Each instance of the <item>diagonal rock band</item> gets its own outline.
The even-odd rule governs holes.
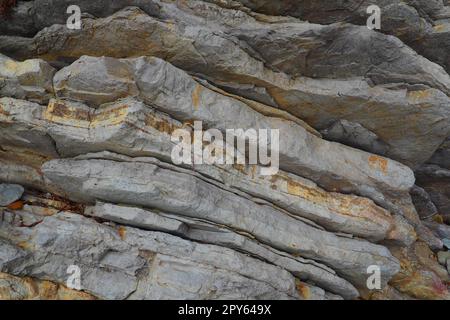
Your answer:
[[[0,299],[281,299],[291,300],[392,299],[449,299],[450,189],[449,139],[450,135],[450,78],[449,74],[450,4],[447,0],[368,1],[208,0],[162,1],[43,0],[0,2],[0,72]],[[381,29],[367,27],[369,6],[381,9]]]

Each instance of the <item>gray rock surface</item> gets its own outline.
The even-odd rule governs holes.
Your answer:
[[[423,188],[429,195],[432,201],[436,206],[440,213],[447,214],[450,210],[450,170],[441,167],[433,164],[425,164],[416,170],[417,184]]]
[[[281,168],[317,181],[328,189],[352,192],[370,197],[381,202],[384,190],[395,194],[409,189],[412,185],[414,178],[409,168],[391,160],[324,141],[310,134],[300,126],[277,119],[264,117],[240,101],[219,95],[215,92],[203,87],[182,71],[158,59],[143,58],[130,60],[117,60],[109,58],[98,58],[83,57],[72,65],[59,71],[55,76],[55,90],[58,97],[84,101],[93,106],[114,101],[125,96],[138,96],[148,104],[172,115],[183,122],[194,118],[203,121],[205,128],[216,128],[225,132],[232,122],[236,128],[279,129],[281,137],[279,147]],[[358,171],[353,170],[354,166],[360,167]],[[121,71],[120,78],[116,73]]]
[[[3,98],[4,111],[18,116],[4,118],[5,130],[0,130],[0,136],[5,135],[4,144],[27,149],[38,154],[38,162],[43,157],[74,156],[90,152],[109,150],[133,156],[155,156],[166,161],[171,161],[171,151],[174,146],[170,138],[170,132],[183,126],[181,122],[174,120],[134,99],[120,100],[93,110],[82,104],[59,100],[52,100],[47,108],[39,105],[17,100]],[[326,192],[311,181],[283,171],[271,177],[256,176],[250,172],[260,172],[258,168],[241,169],[229,166],[198,166],[194,168],[204,175],[253,196],[272,202],[295,215],[309,219],[333,231],[349,233],[362,237],[376,240],[389,239],[408,244],[416,238],[412,232],[402,233],[395,230],[406,224],[403,220],[392,219],[392,215],[365,198]],[[31,137],[25,136],[31,143],[24,144],[24,132],[35,132]],[[29,175],[27,185],[36,185],[35,178]],[[9,180],[24,184],[23,180]],[[246,111],[251,115],[252,110],[247,108]],[[37,164],[39,170],[42,163]],[[349,150],[345,147],[342,152]]]
[[[377,154],[385,154],[388,148],[388,146],[381,141],[377,135],[357,123],[353,123],[346,120],[340,120],[335,122],[328,128],[321,131],[324,138],[331,141],[334,141],[360,149],[373,152]]]
[[[256,11],[274,15],[283,15],[294,16],[313,23],[326,24],[345,21],[360,25],[365,25],[369,16],[365,10],[371,5],[376,5],[380,7],[382,16],[381,32],[394,35],[416,50],[422,55],[431,60],[440,64],[449,70],[450,66],[450,57],[448,53],[450,28],[449,20],[450,16],[449,4],[442,0],[424,1],[410,0],[406,1],[394,0],[384,0],[366,1],[352,0],[347,2],[323,0],[317,1],[313,0],[296,2],[285,0],[275,2],[263,0],[237,0],[242,4],[251,8]],[[209,0],[209,2],[221,3],[216,0]]]
[[[60,188],[61,192],[73,200],[91,203],[99,200],[144,206],[191,217],[204,219],[250,233],[260,241],[278,249],[322,262],[330,266],[343,276],[359,287],[365,286],[366,281],[365,273],[369,265],[381,265],[385,280],[398,271],[398,263],[384,247],[371,244],[367,242],[338,237],[310,226],[268,206],[258,205],[251,201],[240,198],[205,182],[189,174],[176,172],[143,162],[121,163],[95,159],[93,160],[55,160],[45,163],[42,168],[45,177],[52,184]],[[343,254],[347,257],[346,262],[339,258]]]
[[[438,213],[438,211],[427,192],[424,189],[417,186],[414,186],[410,191],[412,198],[414,204],[421,219],[427,219],[432,217]]]
[[[66,62],[84,55],[121,57],[145,55],[152,55],[164,58],[173,64],[240,94],[288,111],[306,121],[317,129],[324,129],[329,123],[340,119],[344,113],[350,115],[346,120],[360,124],[377,135],[382,141],[390,146],[386,155],[414,167],[426,161],[447,137],[449,133],[448,89],[450,82],[450,77],[441,67],[420,56],[397,39],[351,25],[325,26],[267,18],[268,22],[239,10],[225,9],[200,1],[169,3],[156,1],[159,10],[149,11],[152,16],[137,8],[126,8],[107,18],[84,20],[82,30],[68,30],[64,25],[54,25],[41,31],[33,38],[13,38],[9,36],[1,36],[0,51],[22,59],[37,55],[51,61],[63,56]],[[344,50],[348,42],[352,43],[353,50],[344,55],[338,50]],[[353,57],[360,63],[348,65],[345,60]],[[405,129],[400,132],[393,129],[400,124]],[[132,38],[138,29],[142,36],[138,38]],[[111,48],[110,43],[117,44]]]
[[[207,245],[197,244],[163,233],[144,231],[125,227],[123,240],[117,230],[77,215],[66,213],[59,213],[53,217],[47,217],[33,228],[18,228],[13,225],[4,227],[0,231],[1,238],[6,237],[16,245],[21,241],[27,241],[27,252],[32,258],[10,261],[5,258],[7,267],[2,269],[8,273],[17,274],[40,275],[55,281],[65,282],[67,278],[67,268],[71,265],[78,265],[82,272],[82,289],[102,298],[113,299],[135,298],[140,299],[170,299],[185,298],[198,299],[225,298],[229,299],[234,297],[283,299],[298,297],[293,277],[281,269],[226,248]],[[141,282],[139,278],[140,271],[148,273]],[[177,286],[162,286],[166,281]],[[0,241],[2,247],[10,245]]]
[[[18,62],[5,56],[0,53],[0,95],[13,97],[21,99],[26,99],[33,101],[47,103],[53,92],[53,75],[57,71],[44,61],[37,59],[28,60],[24,62]]]
[[[450,54],[450,0],[303,0],[177,0],[38,0],[20,1],[0,0],[0,299],[303,299],[326,300],[357,299],[450,299],[447,251],[450,245]],[[245,163],[231,164],[182,163],[172,160],[177,144],[174,134],[184,129],[186,141],[196,141],[198,120],[202,122],[202,131],[213,129],[223,134],[241,128],[227,143],[245,143],[247,148],[259,147],[261,152],[276,146],[274,138],[247,143],[244,129],[279,129],[279,156],[270,175],[260,153],[258,164],[249,163],[250,153],[218,141],[202,141],[202,148],[216,146],[214,153],[236,154]],[[78,5],[82,12],[81,30],[67,28],[68,5]],[[381,8],[381,30],[370,30],[366,26],[370,4]],[[372,290],[368,286],[373,266],[381,268],[381,290]],[[81,288],[68,288],[73,268],[81,270]],[[186,152],[187,160],[198,159],[200,149]]]
[[[450,226],[442,224],[440,224],[435,222],[431,222],[425,221],[424,224],[433,231],[436,235],[438,237],[441,239],[446,239],[444,238],[450,239]]]
[[[343,279],[337,276],[333,270],[321,264],[300,257],[287,254],[260,243],[249,237],[234,231],[223,225],[214,224],[205,220],[189,218],[160,212],[156,213],[151,211],[142,209],[115,205],[105,203],[97,202],[95,206],[88,209],[86,213],[94,217],[138,227],[147,230],[160,230],[181,235],[186,238],[198,241],[202,243],[210,243],[233,248],[241,252],[246,252],[251,255],[280,266],[289,271],[301,279],[311,281],[330,291],[349,299],[357,298],[358,294],[355,288]]]
[[[0,206],[6,206],[12,203],[21,198],[22,195],[24,191],[24,189],[22,186],[14,184],[5,184],[1,183],[0,186]]]

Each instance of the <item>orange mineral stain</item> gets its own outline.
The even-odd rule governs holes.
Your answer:
[[[370,167],[377,170],[381,170],[384,174],[387,174],[388,161],[384,158],[379,156],[373,155],[369,157],[369,163]]]

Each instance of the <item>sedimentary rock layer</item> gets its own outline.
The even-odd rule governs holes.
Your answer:
[[[450,200],[450,75],[450,2],[439,0],[372,1],[164,0],[73,0],[0,1],[0,299],[449,299]],[[68,5],[80,6],[81,29],[68,28]],[[372,4],[381,10],[381,30],[371,30],[366,26]],[[197,163],[208,151],[243,163]],[[249,163],[256,149],[270,152],[272,162]],[[248,139],[250,131],[277,130],[279,137]],[[201,137],[213,131],[225,137],[207,141]],[[183,149],[184,162],[173,157],[186,145],[194,148]],[[381,288],[372,289],[376,279],[378,269]]]

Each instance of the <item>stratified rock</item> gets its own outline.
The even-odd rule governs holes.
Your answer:
[[[403,300],[413,300],[415,299],[407,295],[400,292],[391,286],[387,286],[384,290],[378,290],[370,293],[370,294],[367,298],[367,299],[374,300],[392,300],[396,301]]]
[[[120,57],[150,55],[161,57],[175,65],[247,97],[282,108],[303,119],[317,129],[324,129],[332,122],[340,119],[345,114],[346,120],[360,124],[375,134],[390,147],[386,155],[414,167],[426,161],[449,134],[450,123],[449,96],[450,78],[442,68],[421,57],[398,40],[367,29],[348,25],[323,26],[298,22],[265,23],[241,11],[225,9],[199,1],[187,1],[172,3],[153,1],[159,5],[152,17],[137,8],[127,8],[105,19],[85,19],[81,30],[69,30],[63,25],[55,25],[40,32],[32,39],[13,39],[3,36],[0,45],[0,51],[17,56],[18,52],[23,57],[41,57],[51,61],[62,57],[69,60],[85,55]],[[359,61],[359,64],[346,64],[345,59]],[[348,53],[348,42],[354,49]],[[137,31],[141,37],[134,37]],[[193,27],[185,27],[195,22]]]
[[[417,184],[423,188],[429,195],[432,201],[436,206],[439,212],[446,214],[450,212],[450,170],[438,166],[433,164],[427,164],[422,166],[416,170]]]
[[[24,189],[22,186],[14,184],[6,184],[0,183],[0,206],[6,206],[12,203],[21,198],[22,195],[24,191]]]
[[[52,83],[53,75],[57,71],[44,61],[39,59],[27,60],[23,62],[17,62],[1,54],[0,55],[0,96],[8,96],[33,101],[46,103],[53,93],[53,85]]]
[[[89,294],[82,292],[70,289],[64,286],[50,281],[35,279],[28,277],[17,277],[4,273],[0,273],[0,300],[95,300],[95,297]]]
[[[444,244],[441,240],[441,238],[434,233],[425,223],[422,222],[416,226],[416,231],[419,241],[421,241],[425,243],[429,246],[432,251],[436,252],[443,249]]]
[[[389,147],[381,141],[377,135],[357,123],[352,123],[345,120],[340,120],[335,122],[328,128],[321,131],[324,138],[328,140],[334,141],[360,149],[373,152],[377,154],[385,154]]]
[[[411,196],[414,204],[421,219],[427,219],[432,217],[438,213],[438,211],[427,192],[424,189],[417,186],[414,186],[410,191]]]
[[[73,264],[81,269],[81,289],[100,298],[119,299],[133,298],[146,299],[212,299],[216,298],[229,299],[239,297],[248,299],[253,298],[287,299],[300,298],[296,290],[294,278],[288,273],[280,268],[246,256],[233,250],[221,247],[190,242],[167,234],[122,227],[115,229],[78,215],[66,213],[59,213],[54,216],[44,218],[42,222],[31,228],[22,228],[11,225],[0,228],[0,238],[8,237],[9,241],[21,246],[30,256],[19,261],[10,262],[2,271],[19,276],[25,272],[30,276],[38,275],[59,283],[65,283],[68,277],[67,268]],[[0,245],[4,247],[4,242],[0,241]]]
[[[388,203],[383,193],[395,195],[407,191],[413,184],[414,178],[410,169],[392,160],[322,140],[294,123],[290,123],[279,119],[265,117],[240,101],[219,94],[202,86],[183,71],[157,58],[144,58],[125,60],[106,58],[83,57],[72,65],[59,71],[55,76],[55,89],[58,97],[80,100],[93,106],[114,101],[125,96],[138,96],[148,104],[170,114],[180,121],[195,119],[203,121],[205,128],[216,128],[224,132],[230,128],[257,129],[279,129],[281,138],[279,147],[281,168],[318,182],[329,190],[351,192],[370,197],[378,203]],[[354,167],[360,168],[355,172]]]
[[[85,213],[94,217],[141,228],[147,230],[160,230],[181,235],[185,238],[198,241],[202,243],[209,243],[232,248],[241,252],[246,252],[251,255],[270,262],[283,268],[289,271],[301,279],[306,281],[310,281],[329,291],[333,292],[347,299],[354,299],[359,295],[355,288],[343,279],[337,276],[333,270],[319,263],[284,253],[262,244],[242,234],[237,233],[227,227],[207,222],[204,220],[193,219],[165,213],[156,213],[149,210],[97,202],[95,206],[87,209]]]
[[[450,262],[450,251],[439,251],[437,255],[439,263],[444,266],[447,266],[448,262],[449,260]]]
[[[450,299],[450,294],[446,284],[449,280],[449,276],[446,270],[433,258],[433,254],[423,242],[418,242],[408,248],[390,248],[391,252],[402,262],[400,272],[394,276],[389,284],[406,295],[419,299]]]
[[[45,159],[55,157],[56,151],[64,157],[105,150],[109,150],[133,156],[154,156],[166,161],[171,162],[171,152],[174,146],[171,140],[172,131],[183,128],[182,122],[174,120],[134,99],[120,100],[93,110],[82,104],[61,100],[52,100],[47,107],[12,99],[3,98],[0,102],[6,112],[18,115],[13,118],[0,116],[0,123],[5,124],[5,131],[0,129],[0,135],[8,133],[3,145],[20,145],[40,155],[46,150],[45,157],[37,156],[35,167],[38,172]],[[272,202],[295,215],[309,219],[332,231],[348,233],[377,241],[385,239],[392,240],[408,245],[415,240],[415,235],[401,219],[393,219],[390,213],[366,198],[327,192],[320,188],[313,182],[282,171],[271,177],[259,176],[260,169],[256,165],[251,167],[195,165],[195,169],[204,175],[253,196]],[[16,173],[7,180],[23,183],[29,177],[28,185],[37,186],[36,177]],[[44,130],[41,135],[51,139],[38,138],[36,133],[31,137],[35,143],[23,145],[22,132],[37,132]],[[245,110],[251,115],[253,110],[246,108]],[[399,228],[407,232],[398,232]],[[51,190],[48,185],[44,190]],[[341,151],[346,152],[347,147]]]
[[[450,0],[301,0],[175,0],[37,0],[21,1],[5,0],[0,6],[0,299],[307,299],[322,300],[361,299],[450,299],[449,280],[450,215]],[[211,151],[215,144],[214,155],[250,160],[249,147],[259,151],[259,163],[264,163],[264,151],[271,151],[272,165],[240,164],[198,164],[200,153]],[[185,143],[198,142],[199,121],[204,131],[213,129],[234,139],[202,141],[185,153],[184,163],[173,160],[180,144],[175,137],[183,130]],[[248,139],[246,129],[278,130],[280,139],[259,137],[258,144]],[[366,26],[371,4],[381,8],[381,30],[371,30]],[[70,4],[81,7],[81,30],[72,29],[67,24]],[[369,290],[370,268],[381,268],[381,290]],[[80,270],[81,284],[72,291],[70,281],[74,274],[68,270]],[[233,145],[237,143],[247,147],[244,152]]]
[[[434,232],[436,236],[440,238],[440,239],[444,239],[446,238],[450,239],[450,226],[430,221],[425,221],[424,224]]]
[[[395,36],[402,40],[422,55],[450,70],[450,57],[449,53],[450,39],[450,9],[449,4],[439,0],[428,1],[424,0],[410,0],[406,1],[396,0],[356,0],[346,1],[312,0],[292,2],[288,0],[275,1],[259,0],[236,0],[241,3],[256,11],[273,15],[285,15],[297,17],[314,23],[329,24],[343,21],[365,26],[370,15],[366,10],[372,5],[377,5],[381,11],[381,31]],[[233,1],[207,0],[222,5]]]
[[[439,166],[442,168],[450,170],[450,138],[448,138],[440,147],[435,153],[432,157],[427,163]]]
[[[57,186],[61,193],[74,200],[92,204],[96,200],[144,206],[195,218],[204,219],[250,233],[258,240],[280,250],[316,260],[330,266],[342,276],[358,287],[365,286],[367,266],[380,265],[386,282],[398,269],[398,262],[392,257],[387,249],[361,240],[342,238],[309,225],[269,206],[258,204],[221,189],[198,178],[188,172],[182,173],[140,160],[135,162],[116,162],[104,160],[68,160],[55,160],[45,163],[42,170],[49,183]],[[341,260],[342,255],[347,256],[345,260]]]

